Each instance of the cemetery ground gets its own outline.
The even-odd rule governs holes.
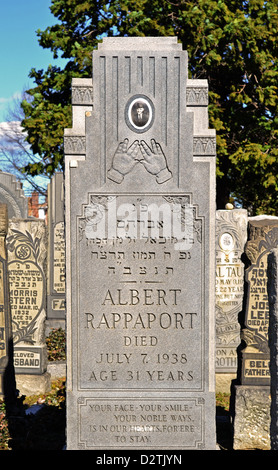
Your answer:
[[[0,450],[43,450],[63,450],[65,446],[66,410],[66,381],[65,376],[52,381],[52,388],[50,392],[42,395],[26,396],[21,396],[17,398],[16,406],[8,415],[4,401],[0,401]],[[223,393],[216,393],[216,415],[217,443],[220,450],[232,450],[232,436],[229,421],[229,413],[230,395]],[[48,361],[61,361],[65,360],[65,339],[63,330],[55,329],[46,339],[48,350]]]
[[[15,405],[9,412],[4,401],[0,401],[0,450],[62,450],[65,445],[65,429],[66,425],[65,408],[65,385],[66,381],[65,376],[52,380],[51,389],[47,394],[30,396],[26,397],[25,395],[19,396]],[[58,361],[65,361],[65,332],[61,328],[53,330],[46,339],[49,362]]]

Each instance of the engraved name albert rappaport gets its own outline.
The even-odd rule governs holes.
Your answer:
[[[81,389],[100,389],[111,386],[122,389],[135,389],[133,388],[201,390],[203,381],[202,365],[203,355],[202,344],[198,344],[204,327],[201,295],[197,302],[193,302],[192,292],[202,280],[204,271],[202,233],[202,219],[198,214],[198,207],[191,203],[191,195],[145,195],[137,196],[129,194],[118,196],[90,194],[88,203],[82,209],[83,214],[78,220],[79,241],[77,258],[82,265],[85,275],[76,280],[80,293],[78,316],[81,324],[79,340],[86,343],[86,350],[81,348]],[[167,216],[179,219],[181,238],[175,231],[166,238]],[[185,282],[180,273],[190,268],[195,266],[193,275]],[[198,356],[189,344],[192,340],[197,342]],[[85,279],[94,279],[89,289]],[[163,216],[163,220],[157,218],[157,208]]]

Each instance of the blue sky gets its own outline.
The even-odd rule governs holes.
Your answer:
[[[28,77],[31,68],[42,69],[46,69],[50,63],[59,65],[59,63],[52,58],[52,53],[48,50],[44,49],[39,45],[36,30],[40,29],[43,30],[59,21],[50,13],[51,0],[3,0],[1,3],[0,26],[0,62],[1,66],[0,81],[0,123],[5,121],[7,116],[8,110],[13,101],[13,97],[20,95],[24,89],[33,88],[33,81]]]
[[[51,0],[1,0],[0,29],[0,63],[1,67],[0,80],[0,139],[1,137],[1,132],[5,131],[6,122],[9,114],[9,109],[15,106],[15,100],[19,101],[23,91],[33,87],[34,83],[29,77],[29,73],[32,68],[39,69],[46,69],[50,63],[52,64],[61,65],[62,61],[54,60],[51,51],[44,49],[39,45],[36,31],[39,29],[44,30],[49,26],[55,24],[59,21],[50,12]],[[14,170],[6,167],[7,161],[5,156],[0,152],[0,169],[14,173]],[[22,179],[25,195],[29,195],[32,191],[31,187],[25,179]],[[44,187],[49,181],[36,176],[35,181]]]

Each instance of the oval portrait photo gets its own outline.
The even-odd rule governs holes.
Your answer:
[[[138,96],[133,98],[127,103],[126,110],[126,120],[129,127],[137,132],[144,132],[150,128],[153,122],[154,114],[153,104],[151,102],[147,97]]]

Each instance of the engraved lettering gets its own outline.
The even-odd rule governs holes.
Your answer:
[[[185,313],[175,312],[171,314],[166,312],[163,312],[159,314],[155,314],[151,312],[147,313],[132,314],[130,313],[120,313],[112,312],[106,314],[104,313],[99,317],[91,313],[85,313],[86,317],[86,328],[100,329],[104,328],[111,329],[119,328],[126,329],[131,328],[135,330],[138,329],[150,329],[158,326],[164,330],[169,328],[176,329],[193,329],[193,320],[194,316],[197,316],[197,313]]]
[[[163,289],[144,289],[140,292],[136,289],[130,289],[124,292],[124,289],[117,289],[117,291],[112,294],[111,290],[107,290],[103,300],[102,305],[136,305],[140,303],[142,305],[153,305],[156,301],[156,305],[177,305],[178,296],[181,292],[181,289],[169,289],[168,292]]]
[[[127,354],[123,353],[125,354],[115,353],[117,354],[111,353],[100,353],[100,354],[97,360],[96,358],[96,363],[101,364],[99,363],[116,364],[120,364],[127,363],[129,364],[132,354],[133,353]]]

